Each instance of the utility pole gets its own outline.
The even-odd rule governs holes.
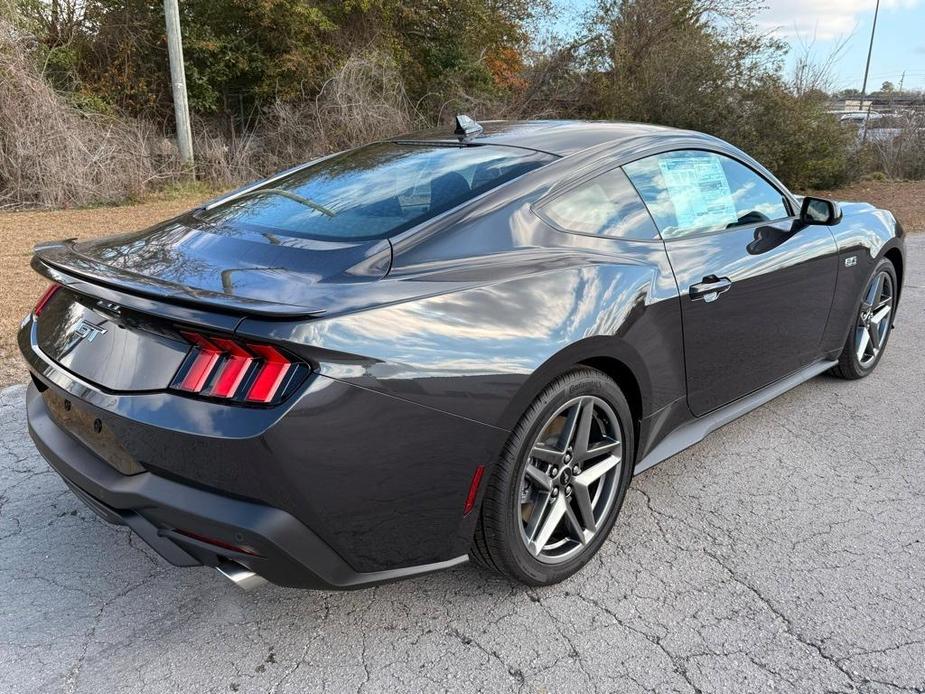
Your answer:
[[[164,0],[164,6],[172,87],[175,115],[178,147],[183,164],[192,169],[194,162],[192,140],[182,44],[178,0]]]
[[[880,0],[877,0],[875,10],[865,69],[862,90],[862,98],[861,107],[863,111],[863,101],[867,95],[867,87],[869,71],[879,10]],[[866,141],[867,130],[869,125],[871,107],[872,105],[869,101],[867,111],[867,116],[863,124],[862,139],[862,146]]]

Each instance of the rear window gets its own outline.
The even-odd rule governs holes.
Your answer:
[[[448,146],[394,143],[378,143],[346,152],[290,174],[213,208],[198,211],[197,217],[209,223],[242,225],[284,234],[314,238],[353,240],[381,238],[393,235],[454,207],[477,195],[551,161],[551,155],[498,146]]]

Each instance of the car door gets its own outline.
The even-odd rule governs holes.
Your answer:
[[[820,358],[820,345],[834,294],[837,265],[837,246],[828,226],[801,226],[787,196],[766,178],[737,159],[711,151],[683,150],[658,154],[624,165],[624,169],[647,205],[663,239],[680,293],[688,400],[691,411],[698,417],[779,379]]]

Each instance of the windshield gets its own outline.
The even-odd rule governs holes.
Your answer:
[[[393,235],[466,201],[479,194],[551,161],[551,155],[500,146],[449,146],[403,143],[379,143],[352,150],[297,171],[213,208],[198,211],[197,217],[210,223],[252,226],[259,230],[321,239],[354,240],[382,238]]]

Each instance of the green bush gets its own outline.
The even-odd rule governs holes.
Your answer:
[[[815,92],[800,96],[780,76],[784,45],[758,31],[753,21],[761,4],[752,1],[724,2],[720,0],[600,0],[588,32],[596,38],[563,69],[578,71],[581,76],[575,107],[565,112],[576,115],[650,122],[706,132],[727,140],[752,154],[791,186],[833,186],[845,181],[850,174],[848,137],[834,118],[825,113],[825,96]]]
[[[795,188],[830,188],[845,183],[852,175],[850,145],[855,136],[840,125],[835,117],[825,112],[825,102],[810,96],[799,97],[792,94],[778,78],[770,77],[754,88],[742,94],[733,107],[729,116],[716,134],[744,149],[770,169],[789,186]]]

